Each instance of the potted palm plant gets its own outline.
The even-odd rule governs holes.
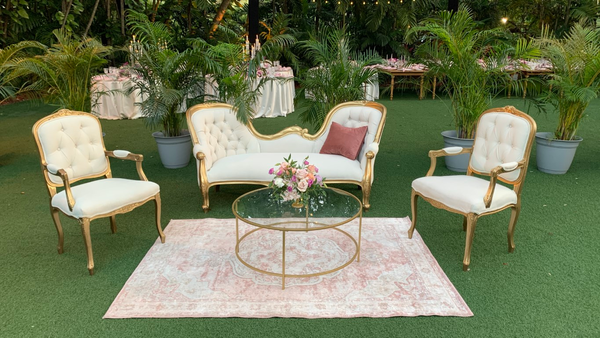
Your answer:
[[[429,69],[429,73],[439,79],[451,102],[451,108],[455,129],[442,132],[445,147],[456,146],[467,148],[472,147],[476,124],[480,115],[490,107],[493,98],[509,83],[517,90],[523,87],[512,79],[510,73],[504,69],[520,58],[530,58],[539,57],[539,49],[522,39],[513,44],[502,29],[478,30],[477,25],[469,10],[463,7],[457,12],[442,11],[437,18],[427,19],[420,25],[409,30],[409,39],[420,38],[423,42],[416,49],[415,53]],[[469,153],[445,158],[446,166],[452,171],[465,172],[468,168]]]
[[[140,104],[142,116],[146,117],[145,121],[150,128],[161,128],[152,134],[156,141],[161,161],[166,168],[180,168],[188,165],[192,148],[191,137],[185,127],[185,119],[184,114],[187,100],[197,98],[202,95],[204,80],[202,68],[205,64],[203,54],[191,48],[180,51],[173,46],[174,36],[170,29],[162,23],[152,22],[144,14],[130,11],[129,18],[129,23],[133,32],[137,37],[130,50],[133,74],[131,90],[139,90],[143,100]]]
[[[319,129],[322,124],[327,113],[334,107],[343,102],[361,100],[365,99],[364,84],[378,75],[378,69],[369,66],[381,63],[381,58],[373,51],[357,52],[351,50],[349,37],[344,28],[338,29],[322,26],[317,34],[311,36],[309,40],[300,43],[300,47],[306,55],[317,67],[307,70],[298,80],[301,86],[301,93],[309,93],[311,99],[304,101],[306,105],[305,109],[301,114],[301,119]]]
[[[545,99],[558,111],[559,117],[558,126],[554,132],[540,132],[536,134],[537,153],[536,157],[538,169],[543,172],[553,174],[565,174],[571,166],[578,145],[583,140],[576,133],[587,107],[591,101],[597,98],[600,91],[600,30],[584,23],[578,23],[573,26],[563,39],[550,38],[547,29],[542,35],[541,42],[544,56],[551,60],[553,67],[548,94]]]

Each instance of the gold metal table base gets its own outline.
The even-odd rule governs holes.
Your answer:
[[[239,218],[236,217],[236,242],[235,253],[240,262],[252,270],[265,274],[282,278],[282,290],[285,290],[285,282],[286,278],[305,278],[319,276],[329,274],[340,270],[351,264],[355,259],[358,263],[360,260],[360,247],[362,224],[362,211],[358,217],[359,221],[358,238],[357,240],[349,233],[336,227],[326,227],[317,230],[325,230],[329,229],[337,231],[343,234],[351,240],[355,246],[355,251],[351,258],[343,264],[335,268],[325,271],[308,274],[286,274],[286,267],[285,253],[286,243],[286,232],[309,231],[308,227],[308,223],[306,223],[306,231],[299,228],[293,228],[289,230],[264,228],[260,227],[254,229],[239,237]],[[245,238],[259,230],[272,231],[282,231],[282,272],[280,273],[264,270],[256,267],[247,262],[240,256],[239,251],[240,245]],[[285,224],[298,223],[305,224],[305,222],[283,222],[280,224]],[[352,219],[343,224],[347,224],[354,219]]]

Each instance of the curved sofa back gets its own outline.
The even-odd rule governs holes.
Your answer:
[[[193,141],[208,149],[213,162],[223,157],[248,153],[260,153],[260,147],[257,139],[244,124],[240,123],[236,118],[229,105],[219,104],[208,104],[195,106],[189,109],[197,109],[192,114],[190,118],[191,124]]]

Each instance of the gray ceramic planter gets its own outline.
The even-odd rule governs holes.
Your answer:
[[[186,129],[181,136],[171,137],[165,137],[162,132],[155,132],[151,135],[156,139],[159,154],[161,161],[165,168],[173,169],[186,167],[189,163],[192,150],[191,136]]]
[[[565,174],[571,166],[576,151],[579,144],[583,139],[577,136],[572,140],[561,140],[553,139],[553,132],[538,132],[536,135],[536,157],[538,170],[551,174]]]
[[[470,148],[473,146],[474,140],[472,139],[464,139],[456,137],[457,134],[455,130],[450,130],[444,131],[441,134],[444,140],[444,147],[455,147]],[[470,158],[470,154],[463,154],[455,156],[448,156],[444,157],[445,163],[447,168],[452,171],[459,172],[466,172],[468,167],[468,163]]]

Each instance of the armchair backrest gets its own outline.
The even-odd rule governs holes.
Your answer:
[[[353,101],[336,105],[327,116],[320,130],[315,134],[319,136],[314,145],[313,152],[319,152],[327,138],[332,122],[335,122],[345,127],[352,128],[356,128],[364,126],[368,126],[368,128],[363,146],[357,160],[361,162],[368,145],[374,142],[379,143],[385,123],[386,117],[386,107],[378,103],[370,101]]]
[[[49,187],[59,187],[64,185],[60,176],[51,174],[46,170],[45,165],[53,165],[66,171],[70,183],[84,179],[110,175],[110,166],[105,151],[100,122],[97,117],[89,113],[68,110],[64,109],[41,119],[34,124],[32,130],[39,152],[44,176]]]
[[[237,120],[233,110],[233,106],[221,103],[211,103],[207,104],[198,104],[188,109],[186,114],[193,142],[205,147],[211,152],[211,156],[214,161],[227,156],[239,154],[260,152],[259,143],[255,136],[249,131],[248,127]]]
[[[478,121],[472,154],[469,163],[468,174],[473,172],[478,174],[489,175],[492,169],[504,163],[524,161],[524,168],[499,175],[499,179],[505,183],[516,184],[521,182],[526,173],[531,149],[537,127],[535,121],[528,115],[510,106],[502,108],[495,108],[485,111],[480,117]]]

